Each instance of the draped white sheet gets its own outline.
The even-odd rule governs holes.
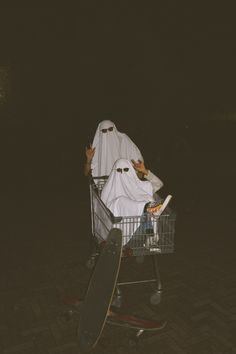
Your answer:
[[[138,177],[130,161],[126,159],[118,159],[115,163],[108,179],[101,193],[101,198],[104,203],[110,210],[114,216],[133,217],[129,222],[124,222],[124,221],[113,226],[120,228],[122,230],[124,243],[127,243],[137,229],[139,227],[145,204],[154,200],[152,193],[152,184],[148,181],[141,181]],[[122,173],[117,171],[117,169],[122,169]],[[130,169],[125,173],[124,168]]]
[[[95,149],[95,153],[92,162],[91,166],[92,172],[93,177],[105,176],[109,175],[116,160],[120,158],[123,158],[131,160],[132,159],[136,161],[139,160],[144,160],[139,149],[129,137],[125,134],[118,131],[114,123],[109,120],[103,120],[98,126],[94,138],[92,145]],[[108,131],[104,134],[101,129],[107,129],[111,127],[113,127],[113,131]]]

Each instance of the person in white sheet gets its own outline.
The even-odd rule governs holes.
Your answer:
[[[87,175],[91,172],[93,177],[109,176],[109,175],[116,160],[120,158],[125,158],[129,160],[143,161],[143,158],[139,149],[129,137],[124,133],[119,132],[113,122],[109,120],[105,120],[100,122],[97,128],[94,138],[93,143],[88,147],[86,147],[86,160],[84,170],[85,175]]]
[[[110,209],[114,216],[141,216],[144,210],[144,206],[149,202],[154,201],[154,193],[158,191],[163,185],[162,181],[150,171],[146,169],[144,163],[140,160],[136,162],[133,160],[133,165],[128,159],[118,159],[113,166],[111,173],[101,193],[101,198],[105,205]],[[137,172],[141,172],[144,176],[145,180],[141,180],[137,175]]]
[[[102,201],[115,217],[121,216],[124,217],[135,217],[132,221],[114,225],[116,227],[121,228],[123,236],[123,245],[127,244],[131,245],[131,237],[135,243],[139,239],[143,240],[143,235],[148,230],[153,232],[151,218],[151,213],[154,213],[157,209],[147,207],[148,203],[154,201],[154,193],[164,185],[161,180],[147,169],[142,161],[132,162],[126,159],[118,159],[115,163],[108,179],[102,190],[101,197]],[[140,172],[145,176],[145,180],[140,180],[136,172]],[[132,237],[136,235],[134,240]]]

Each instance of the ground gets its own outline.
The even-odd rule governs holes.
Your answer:
[[[63,302],[63,296],[68,295],[84,297],[91,272],[85,265],[90,253],[90,244],[88,240],[91,234],[90,209],[87,186],[86,182],[83,186],[54,190],[46,187],[44,191],[32,193],[20,191],[3,195],[1,202],[2,212],[1,232],[0,335],[0,353],[5,354],[70,354],[79,353],[77,338],[78,317],[67,314],[69,309]],[[212,195],[192,210],[186,210],[184,205],[178,205],[174,254],[160,255],[159,263],[163,288],[163,296],[159,306],[150,305],[149,298],[153,290],[153,285],[130,285],[123,288],[123,308],[127,312],[153,318],[163,318],[167,320],[166,328],[152,335],[144,333],[138,342],[134,343],[135,331],[106,325],[94,353],[127,353],[192,354],[227,354],[236,353],[235,329],[236,321],[236,284],[234,274],[236,260],[234,252],[233,211],[229,206],[222,212],[217,200],[212,199]],[[150,257],[146,257],[143,264],[137,263],[134,257],[122,262],[120,274],[130,279],[152,274],[152,266]]]

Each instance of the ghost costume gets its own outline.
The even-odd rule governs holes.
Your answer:
[[[141,181],[138,177],[130,161],[125,159],[118,159],[115,163],[108,179],[101,193],[101,199],[108,209],[112,212],[114,216],[131,217],[130,222],[124,223],[118,223],[113,226],[122,229],[123,237],[123,245],[127,243],[140,225],[145,205],[149,202],[154,201],[153,194],[155,190],[151,182],[149,181]],[[122,168],[122,172],[118,171]],[[128,168],[128,171],[123,170]]]
[[[142,214],[145,204],[153,200],[153,195],[152,184],[148,181],[141,181],[138,177],[130,161],[125,159],[118,159],[115,163],[108,179],[103,189],[101,194],[101,198],[104,203],[112,212],[116,216],[137,216]],[[124,167],[129,169],[127,172],[123,171]],[[117,171],[117,169],[122,169],[122,173]]]
[[[91,167],[93,177],[108,176],[110,173],[114,164],[117,159],[121,158],[138,161],[139,160],[143,161],[143,158],[138,148],[129,137],[125,134],[118,131],[114,123],[108,120],[104,120],[99,124],[95,134],[93,142],[91,147],[95,148],[95,153],[92,160]],[[113,127],[112,131],[107,130],[105,133],[101,130],[106,129]]]

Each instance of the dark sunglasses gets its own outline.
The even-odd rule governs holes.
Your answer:
[[[122,173],[122,168],[117,168],[116,171],[120,173]],[[124,173],[125,172],[128,172],[129,170],[129,168],[123,168]]]
[[[107,128],[101,129],[102,133],[106,133],[107,131],[111,131],[109,132],[113,131],[113,127],[108,127],[110,128],[105,129]]]

